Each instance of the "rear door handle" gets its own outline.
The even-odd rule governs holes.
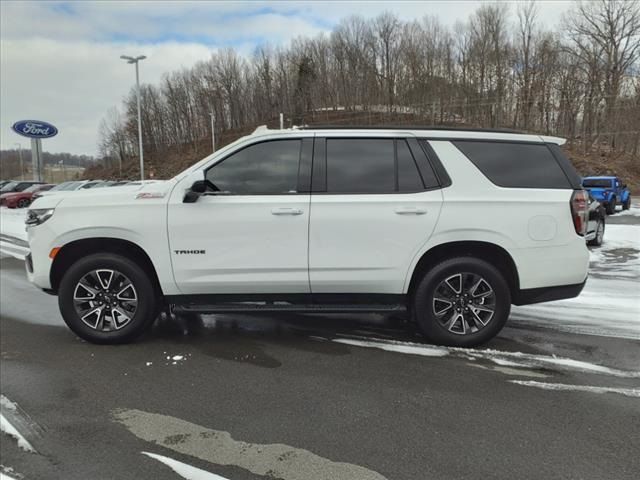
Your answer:
[[[427,213],[427,211],[428,210],[415,207],[399,207],[394,210],[396,214],[403,215],[422,215]]]
[[[292,208],[288,207],[281,207],[277,208],[273,208],[270,212],[274,215],[299,215],[303,214],[303,210],[301,209]]]

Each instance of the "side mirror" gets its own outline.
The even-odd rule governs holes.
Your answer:
[[[190,189],[193,192],[203,194],[206,190],[206,184],[204,180],[196,180],[192,185]]]
[[[189,190],[187,190],[183,199],[183,203],[195,203],[198,199],[206,190],[206,185],[204,180],[196,180],[192,185]]]

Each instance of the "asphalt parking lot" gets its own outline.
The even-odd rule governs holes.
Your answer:
[[[3,432],[1,436],[2,472],[18,479],[214,479],[243,480],[269,478],[296,480],[519,478],[636,479],[640,470],[640,289],[640,208],[633,213],[610,217],[609,247],[592,251],[592,278],[579,299],[514,310],[511,322],[495,340],[478,350],[445,349],[426,344],[399,319],[370,315],[352,315],[267,317],[228,315],[159,320],[151,332],[134,345],[98,347],[77,339],[63,324],[55,298],[38,291],[26,281],[22,262],[12,258],[0,258],[0,375],[2,418],[16,428],[22,444]]]

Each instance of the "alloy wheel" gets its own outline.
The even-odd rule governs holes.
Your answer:
[[[466,335],[478,332],[487,326],[494,316],[496,307],[496,295],[489,282],[480,275],[468,272],[454,274],[448,277],[437,286],[434,292],[432,304],[433,313],[442,327],[452,333],[460,335]]]
[[[130,323],[138,308],[138,298],[136,290],[130,279],[121,272],[111,269],[95,269],[84,275],[75,286],[73,298],[75,310],[82,322],[96,331],[107,332],[121,329]]]

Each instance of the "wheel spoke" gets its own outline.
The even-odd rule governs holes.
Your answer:
[[[484,298],[489,296],[494,293],[492,289],[489,285],[481,276],[479,279],[473,286],[469,291],[470,295],[475,298]]]
[[[470,309],[470,310],[472,314],[472,319],[476,325],[477,328],[480,329],[485,326],[491,318],[491,316],[485,321],[483,320],[473,308]]]
[[[76,285],[74,292],[74,300],[88,301],[96,298],[97,290],[84,283],[81,282]]]
[[[131,319],[130,317],[124,310],[117,307],[113,307],[112,311],[113,324],[116,330],[127,324]]]
[[[120,290],[116,296],[117,300],[129,301],[133,301],[137,300],[137,298],[135,290],[132,284],[129,283]]]
[[[482,311],[493,314],[494,313],[494,309],[489,308],[486,306],[481,305],[477,304],[475,304],[469,307],[473,310]]]
[[[445,326],[446,329],[447,327],[447,330],[452,331],[458,319],[462,317],[462,314],[458,312],[454,311],[451,315]]]
[[[447,286],[456,294],[460,294],[462,291],[462,274],[457,274],[446,279],[444,283]]]
[[[453,307],[453,302],[446,299],[440,297],[436,297],[433,301],[433,307],[435,315],[442,315],[446,312]]]
[[[115,274],[114,270],[96,270],[95,272],[99,282],[101,286],[104,290],[109,290],[112,281]]]
[[[103,307],[96,307],[91,310],[80,318],[86,324],[92,328],[97,329],[103,318]],[[92,322],[90,317],[93,317],[93,322]]]

